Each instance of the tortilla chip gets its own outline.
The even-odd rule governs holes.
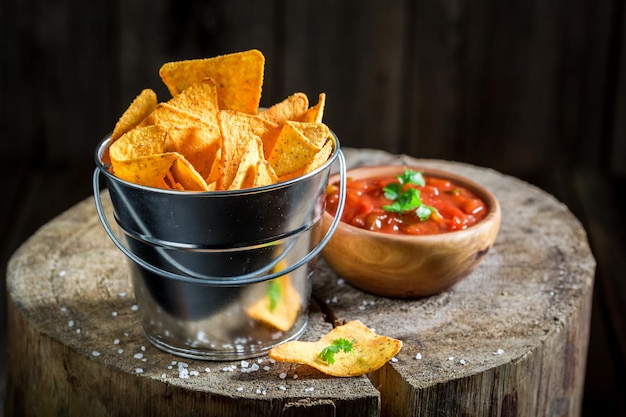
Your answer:
[[[156,108],[157,102],[157,97],[155,92],[150,89],[144,89],[133,101],[117,122],[111,136],[111,143],[136,126],[143,120]]]
[[[243,189],[252,187],[257,171],[257,163],[263,159],[262,150],[262,144],[260,138],[252,135],[247,138],[247,143],[241,146],[242,152],[238,167],[232,182],[228,187],[228,189]]]
[[[278,182],[278,178],[270,164],[265,160],[257,161],[256,176],[254,180],[253,187],[261,187],[273,184]]]
[[[221,133],[218,116],[216,112],[214,120],[206,114],[193,114],[187,111],[173,106],[169,102],[159,104],[155,110],[140,125],[153,125],[161,127],[168,132],[164,150],[168,152],[177,152],[183,155],[196,169],[204,177],[208,176],[212,166],[215,155],[221,143]]]
[[[267,283],[268,287],[267,293],[248,308],[247,313],[249,317],[282,331],[287,331],[292,328],[297,318],[301,308],[301,299],[299,294],[293,285],[288,273]]]
[[[325,105],[325,100],[326,96],[325,93],[320,93],[318,103],[314,106],[311,107],[299,117],[298,121],[314,123],[320,123],[322,122]]]
[[[172,95],[176,96],[190,86],[206,78],[214,79],[217,86],[219,109],[224,110],[233,110],[256,115],[260,99],[264,73],[265,58],[259,50],[251,50],[202,59],[171,62],[164,64],[160,69],[159,73],[162,80]]]
[[[290,341],[272,348],[269,353],[270,358],[278,361],[302,364],[313,367],[331,376],[344,377],[351,377],[365,374],[375,371],[384,365],[400,351],[402,344],[400,340],[378,335],[358,320],[354,320],[335,328],[316,342]],[[334,364],[324,360],[320,355],[324,349],[332,345],[334,341],[341,339],[351,342],[352,348],[349,352],[339,351],[333,355]]]
[[[245,147],[251,138],[260,138],[275,126],[271,123],[261,118],[243,113],[230,111],[220,111],[220,123],[222,135],[221,150],[221,156],[222,174],[218,181],[218,188],[223,189],[229,189],[238,170]]]
[[[159,126],[148,126],[138,129],[134,129],[126,133],[115,142],[109,146],[109,153],[111,158],[111,162],[114,168],[116,161],[123,161],[135,158],[156,154],[160,154],[164,152],[164,144],[167,133],[164,129]]]
[[[309,165],[314,157],[320,150],[320,148],[311,143],[296,127],[293,122],[289,121],[285,123],[267,160],[273,168],[277,176],[281,177],[298,171]]]
[[[273,105],[267,109],[259,112],[259,116],[278,125],[282,125],[288,120],[299,120],[307,110],[309,105],[308,97],[304,93],[298,92],[288,97],[282,101]]]
[[[191,191],[206,191],[207,187],[203,179],[184,158],[182,155],[172,152],[170,153],[155,154],[118,161],[114,168],[116,176],[124,180],[145,186],[166,189],[173,189]]]
[[[299,122],[293,121],[289,123],[304,135],[308,139],[310,143],[319,148],[322,148],[332,135],[329,128],[325,124],[321,123],[317,123]]]
[[[333,142],[329,140],[322,148],[314,157],[310,163],[304,168],[303,174],[309,173],[315,170],[325,164],[328,160],[332,153],[333,149]]]
[[[219,111],[217,87],[214,80],[210,79],[204,79],[199,82],[192,85],[168,101],[167,104],[175,108],[182,110],[199,118],[204,121],[209,125],[218,128],[219,124]]]

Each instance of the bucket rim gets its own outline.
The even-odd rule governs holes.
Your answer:
[[[291,186],[295,183],[301,182],[314,177],[327,170],[330,171],[330,168],[337,158],[340,152],[340,144],[337,136],[334,131],[330,130],[334,140],[334,144],[333,151],[326,162],[315,170],[303,175],[284,181],[260,187],[231,190],[207,191],[199,191],[171,190],[141,185],[119,178],[109,171],[110,164],[106,164],[101,160],[104,152],[110,144],[112,133],[108,133],[99,143],[95,149],[94,156],[96,167],[105,175],[107,179],[121,183],[129,187],[152,192],[170,195],[185,196],[231,197],[235,195],[250,195],[278,189]]]

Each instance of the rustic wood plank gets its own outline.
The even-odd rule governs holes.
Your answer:
[[[611,62],[616,82],[616,85],[614,89],[615,97],[612,103],[612,110],[610,118],[612,123],[609,127],[612,133],[610,139],[610,162],[611,172],[622,179],[626,179],[626,165],[624,162],[626,159],[626,118],[617,116],[626,114],[626,23],[626,5],[624,1],[619,2],[615,2],[615,22],[620,22],[614,30],[614,48],[611,57]]]
[[[330,0],[315,2],[288,2],[284,16],[285,36],[285,49],[282,65],[284,91],[305,91],[314,102],[320,92],[327,93],[325,120],[335,131],[344,146],[393,150],[399,150],[401,146],[400,118],[405,88],[402,84],[403,56],[405,46],[405,14],[407,7],[407,1],[370,1],[368,8],[358,1],[335,2]]]
[[[575,171],[572,179],[575,187],[581,197],[580,201],[593,248],[601,267],[599,271],[600,280],[598,289],[601,293],[604,308],[609,316],[609,324],[612,328],[611,334],[615,337],[621,358],[626,358],[626,324],[623,319],[626,315],[626,282],[623,278],[626,274],[626,263],[624,256],[626,249],[625,229],[622,223],[623,214],[616,210],[619,206],[616,199],[620,197],[620,193],[615,191],[610,185],[610,180],[594,171],[584,170]],[[609,208],[602,211],[602,215],[597,214],[597,207]],[[623,361],[621,367],[626,365]]]

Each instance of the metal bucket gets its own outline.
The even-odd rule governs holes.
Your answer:
[[[248,358],[262,355],[278,344],[297,338],[306,328],[312,276],[317,257],[338,225],[340,215],[323,237],[321,223],[329,174],[333,163],[338,159],[342,183],[341,210],[345,196],[345,161],[337,140],[335,151],[322,167],[302,177],[261,188],[213,192],[182,192],[145,187],[122,180],[111,174],[101,159],[111,139],[107,136],[98,146],[95,153],[96,167],[93,177],[94,196],[98,215],[105,230],[113,242],[127,257],[143,330],[148,339],[157,347],[174,354],[195,359],[228,360]],[[251,315],[250,310],[267,298],[273,281],[288,279],[300,302],[295,319],[289,328],[278,328]],[[113,206],[114,215],[121,237],[114,232],[104,212],[101,199],[100,174],[104,175]]]

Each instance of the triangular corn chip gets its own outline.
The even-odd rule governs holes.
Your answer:
[[[384,365],[400,351],[402,344],[400,340],[378,335],[358,320],[354,320],[335,328],[316,342],[290,341],[272,348],[269,353],[269,357],[277,361],[297,363],[313,367],[328,375],[340,377],[351,377],[369,373],[375,371]],[[328,353],[334,347],[341,345],[337,342],[342,342],[349,347],[349,351],[337,349],[332,355]]]
[[[136,126],[143,120],[156,108],[157,102],[157,97],[155,92],[150,89],[144,89],[133,101],[117,122],[111,136],[111,143]]]
[[[311,107],[305,112],[301,116],[298,120],[304,122],[320,123],[322,122],[325,105],[325,101],[326,97],[325,93],[321,93],[319,96],[319,100],[317,104]]]
[[[326,142],[332,135],[329,128],[324,124],[320,123],[299,122],[293,121],[289,123],[304,135],[308,139],[310,143],[319,148],[322,148]]]
[[[262,322],[279,330],[284,331],[288,331],[293,327],[301,308],[301,299],[299,293],[294,287],[288,274],[282,276],[268,282],[267,293],[248,308],[247,313],[250,318]]]
[[[273,124],[257,116],[254,116],[243,113],[230,111],[220,111],[220,122],[222,135],[221,154],[222,175],[218,184],[218,188],[223,189],[229,189],[238,170],[241,160],[244,148],[251,137],[261,137],[274,127]]]
[[[282,101],[273,105],[267,109],[259,112],[259,116],[278,125],[282,125],[288,120],[299,120],[307,110],[309,105],[308,97],[304,93],[298,92],[288,97]]]
[[[257,114],[263,80],[265,59],[261,52],[255,49],[203,59],[170,62],[165,64],[160,68],[159,75],[173,97],[192,85],[206,78],[212,78],[217,83],[219,108],[223,110],[233,110],[251,114]]]
[[[275,171],[277,176],[281,177],[295,172],[301,170],[308,165],[317,152],[321,149],[313,144],[294,126],[294,122],[288,121],[284,125],[268,158],[268,161]]]

